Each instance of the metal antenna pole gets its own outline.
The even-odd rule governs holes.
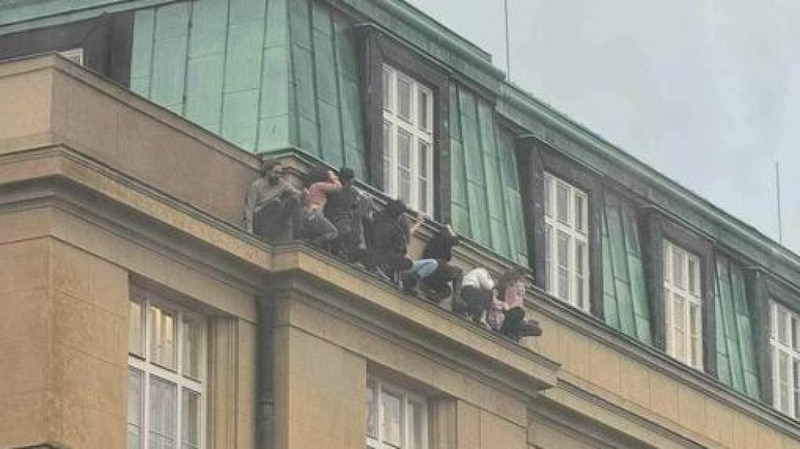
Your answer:
[[[505,27],[506,60],[507,70],[507,76],[509,80],[511,79],[510,58],[510,49],[509,26],[509,19],[508,4],[508,0],[504,0]]]
[[[781,206],[780,183],[779,162],[776,161],[775,164],[776,187],[777,197],[777,207],[778,225],[778,229],[779,243],[783,243],[782,240],[782,225]]]

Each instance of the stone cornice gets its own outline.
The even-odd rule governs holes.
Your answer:
[[[202,263],[225,273],[220,278],[233,277],[257,289],[269,273],[294,272],[308,281],[295,286],[300,290],[311,294],[310,286],[314,286],[315,297],[330,301],[336,299],[337,307],[367,323],[381,324],[386,331],[416,345],[441,347],[440,356],[448,354],[452,361],[477,369],[485,376],[498,379],[516,391],[533,395],[539,390],[555,384],[558,364],[520,346],[476,327],[435,306],[422,302],[409,303],[397,288],[369,277],[363,270],[348,266],[300,243],[286,244],[273,248],[245,233],[146,186],[63,147],[57,146],[0,156],[0,184],[8,191],[17,190],[14,194],[4,196],[0,208],[54,198],[78,208],[75,214],[112,230],[182,255],[186,264]],[[377,306],[369,316],[362,316],[365,310],[352,302],[357,298]],[[396,315],[390,320],[382,322],[388,313]],[[371,295],[358,294],[368,289]],[[396,327],[404,319],[405,325]]]
[[[327,313],[336,313],[339,319],[347,320],[372,333],[379,333],[395,341],[403,341],[415,348],[422,349],[439,362],[488,380],[495,387],[502,385],[505,390],[534,398],[539,391],[556,385],[559,364],[506,339],[482,329],[431,303],[404,295],[395,287],[366,274],[362,269],[342,263],[328,256],[301,245],[289,245],[276,248],[276,260],[273,287],[291,293],[292,297],[327,309]],[[320,329],[309,329],[313,334]]]

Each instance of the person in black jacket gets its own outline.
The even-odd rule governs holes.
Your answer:
[[[438,263],[437,270],[431,275],[423,280],[421,287],[423,291],[428,297],[436,302],[440,302],[445,298],[452,295],[452,311],[459,313],[466,309],[460,298],[461,283],[463,276],[463,270],[451,264],[453,247],[459,243],[459,238],[449,225],[440,230],[426,245],[423,255],[423,259],[435,259]]]
[[[332,243],[331,249],[334,254],[342,257],[351,262],[361,261],[366,250],[365,225],[372,222],[374,209],[373,203],[369,197],[353,185],[354,173],[352,169],[344,167],[339,170],[339,177],[343,186],[341,190],[329,192],[324,210],[325,216],[338,228],[338,236]]]
[[[400,200],[390,200],[386,205],[385,209],[375,214],[368,251],[364,260],[364,264],[368,270],[384,274],[390,279],[395,279],[399,277],[403,288],[408,293],[415,293],[418,282],[435,271],[438,264],[435,259],[423,259],[412,261],[407,255],[407,249],[411,236],[422,223],[424,219],[423,215],[418,215],[418,220],[413,226],[409,226],[408,220],[403,215],[406,210],[405,204]]]

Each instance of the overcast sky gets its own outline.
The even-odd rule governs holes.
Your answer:
[[[777,241],[778,233],[774,163],[780,161],[784,246],[800,253],[800,182],[795,172],[800,160],[800,2],[796,0],[509,0],[512,81],[629,153]],[[496,66],[506,69],[503,0],[408,0],[414,5],[492,54]]]

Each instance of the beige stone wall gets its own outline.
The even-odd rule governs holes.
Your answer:
[[[345,448],[360,447],[365,444],[365,392],[367,377],[371,375],[402,385],[429,399],[433,449],[527,449],[526,408],[523,398],[512,396],[500,386],[432,357],[399,341],[372,331],[315,306],[301,295],[294,294],[278,301],[276,336],[275,385],[277,424],[276,448]]]
[[[0,304],[4,318],[0,327],[0,372],[3,380],[0,384],[0,447],[13,447],[45,442],[56,442],[80,448],[124,447],[127,316],[127,273],[114,265],[52,239],[39,239],[16,243],[6,243],[0,246],[2,273]]]
[[[0,67],[0,126],[0,154],[47,145],[64,145],[144,182],[158,187],[161,191],[237,226],[241,223],[243,202],[247,187],[256,175],[257,157],[244,151],[131,93],[55,56],[48,56],[4,63]]]
[[[295,328],[283,326],[275,330],[275,358],[274,375],[276,418],[275,447],[288,449],[303,448],[347,449],[364,446],[366,429],[365,423],[364,394],[367,376],[365,359],[339,346],[315,337]]]
[[[683,447],[679,442],[637,425],[633,425],[616,412],[592,404],[571,390],[580,390],[585,396],[596,397],[651,422],[656,426],[708,447],[742,449],[758,447],[771,448],[800,448],[800,443],[704,391],[675,375],[645,364],[631,355],[614,348],[571,325],[546,314],[538,313],[537,317],[545,330],[544,335],[533,342],[531,347],[546,356],[562,363],[562,379],[574,387],[570,390],[560,386],[545,392],[547,398],[595,419],[600,423],[659,447]],[[532,434],[540,435],[547,441],[559,440],[549,431],[531,430]],[[543,448],[562,447],[555,443],[537,444]]]
[[[0,317],[0,374],[0,447],[24,446],[45,440],[49,432],[48,412],[49,408],[48,391],[48,371],[50,367],[50,346],[53,306],[49,292],[50,246],[47,238],[11,243],[0,243]]]

